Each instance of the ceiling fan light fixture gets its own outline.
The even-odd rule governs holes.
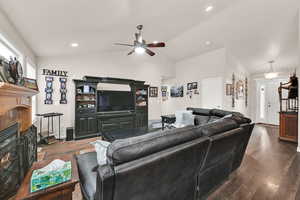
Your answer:
[[[141,47],[137,47],[134,49],[135,53],[140,54],[144,54],[146,50],[144,49],[146,48]]]
[[[278,72],[274,72],[273,65],[273,63],[276,61],[269,61],[270,67],[270,71],[269,72],[264,74],[265,78],[268,79],[273,79],[278,77],[279,76]]]
[[[265,78],[268,79],[273,79],[278,77],[278,73],[276,72],[268,72],[270,73],[265,73]]]

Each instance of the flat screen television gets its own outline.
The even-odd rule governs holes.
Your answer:
[[[97,93],[98,99],[98,103],[97,108],[98,112],[121,111],[130,110],[134,110],[134,98],[132,92],[126,91],[98,91]]]

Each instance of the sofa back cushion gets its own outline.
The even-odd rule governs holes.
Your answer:
[[[207,136],[211,136],[228,131],[239,127],[239,123],[238,125],[235,120],[228,118],[222,118],[210,123],[208,123],[206,124],[201,126],[201,131],[202,135]]]
[[[229,111],[217,109],[211,109],[210,111],[210,115],[216,116],[221,118],[227,115],[232,115],[230,114],[238,116],[243,117],[243,114],[242,114],[238,112]]]
[[[236,115],[232,115],[230,118],[234,120],[239,124],[250,124],[251,123],[251,119],[241,116]]]
[[[195,131],[200,128],[192,125],[187,127],[174,129],[163,131],[159,131],[136,137],[128,138],[126,139],[116,140],[109,146],[107,151],[108,163],[113,165],[117,165],[140,158],[160,151],[169,148],[195,139],[201,137],[200,131]]]
[[[113,199],[116,200],[123,200],[127,199],[134,200],[190,200],[195,199],[197,191],[197,175],[207,153],[209,142],[209,138],[205,137],[187,142],[144,157],[139,159],[116,166],[114,166],[115,176],[114,192]]]
[[[187,110],[192,110],[194,115],[199,115],[210,116],[210,113],[211,109],[197,108],[188,107]]]

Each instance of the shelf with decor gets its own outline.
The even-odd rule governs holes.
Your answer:
[[[280,120],[279,137],[280,140],[288,141],[297,143],[298,141],[298,112],[299,108],[298,91],[298,79],[296,75],[297,74],[293,74],[290,78],[289,82],[285,83],[280,83],[280,87],[278,89],[279,97],[280,109],[279,116]]]
[[[136,107],[146,107],[148,104],[148,89],[146,88],[137,88],[135,94],[135,103]]]
[[[75,108],[78,113],[83,113],[81,114],[96,112],[96,97],[97,83],[91,82],[84,82],[80,80],[74,80],[74,81],[76,85],[75,94]]]

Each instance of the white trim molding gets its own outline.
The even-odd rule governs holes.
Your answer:
[[[300,152],[300,144],[297,148],[297,152]]]

